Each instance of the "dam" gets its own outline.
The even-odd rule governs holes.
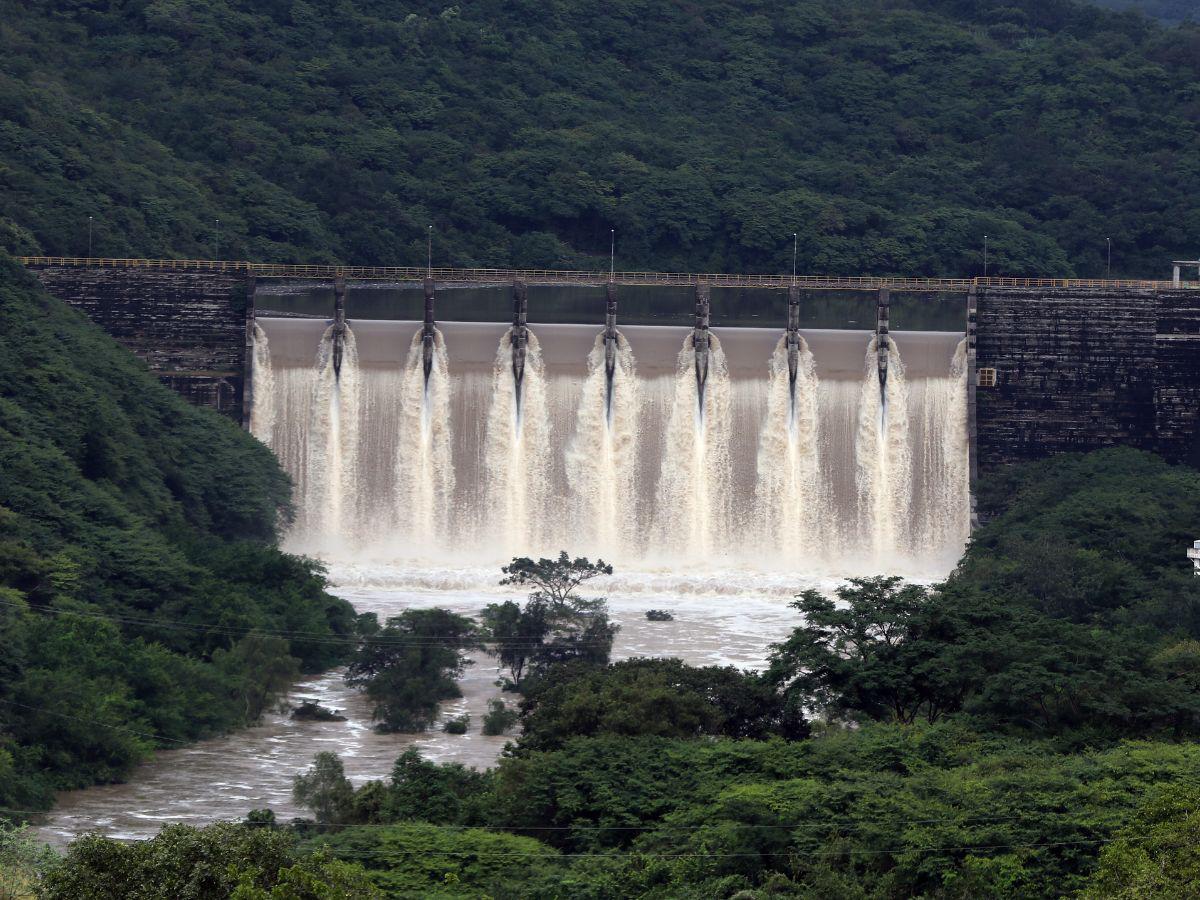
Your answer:
[[[566,537],[592,554],[652,567],[753,560],[757,567],[816,565],[838,570],[893,566],[911,558],[953,564],[969,531],[965,338],[952,332],[913,332],[896,335],[886,394],[881,394],[871,331],[801,331],[800,371],[793,404],[780,329],[714,329],[703,392],[699,388],[689,329],[664,326],[621,326],[612,380],[607,379],[602,329],[586,325],[548,324],[530,328],[519,406],[508,325],[448,321],[438,328],[436,358],[427,381],[423,372],[420,322],[349,320],[352,344],[337,379],[331,373],[328,326],[321,320],[258,318],[252,429],[277,455],[296,481],[297,517],[288,545],[317,557],[397,562],[412,555],[430,562],[500,563],[514,555],[555,553]]]
[[[725,562],[846,572],[947,570],[959,553],[972,521],[971,486],[977,471],[1052,453],[1122,444],[1153,450],[1173,460],[1196,460],[1200,400],[1200,291],[1194,283],[1025,279],[896,279],[443,270],[385,270],[174,261],[110,261],[31,258],[24,260],[50,292],[78,307],[136,353],[176,391],[238,419],[274,450],[297,484],[289,547],[328,559],[491,563],[516,553],[548,552],[569,541],[650,569]]]
[[[596,582],[618,626],[612,658],[670,656],[693,664],[763,668],[768,647],[796,626],[792,598],[807,587],[829,592],[847,575],[891,573],[932,582],[953,567],[971,527],[973,475],[1018,459],[1112,444],[1140,446],[1182,461],[1195,441],[1200,379],[1200,290],[1157,284],[840,283],[829,285],[656,283],[645,272],[617,285],[525,282],[525,290],[491,272],[481,284],[444,273],[428,286],[420,271],[405,279],[184,267],[31,264],[49,290],[83,311],[138,355],[174,390],[248,428],[275,452],[295,480],[295,515],[285,545],[325,561],[332,591],[380,619],[435,605],[469,616],[521,594],[496,582],[510,555],[567,550],[613,562],[617,572]],[[125,838],[150,836],[162,821],[236,819],[258,806],[295,816],[291,779],[318,751],[337,750],[354,782],[388,778],[400,749],[414,746],[428,759],[486,768],[503,751],[505,736],[374,733],[371,703],[333,671],[297,684],[292,698],[317,696],[347,716],[346,722],[299,723],[272,711],[261,727],[159,755],[130,782],[66,794],[42,834],[57,842],[98,827]],[[464,697],[445,703],[441,716],[482,718],[500,693],[495,660],[477,653],[462,679]],[[669,609],[669,626],[646,619],[647,609]]]

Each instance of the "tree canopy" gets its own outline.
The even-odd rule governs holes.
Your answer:
[[[349,0],[335,4],[246,0],[9,3],[0,4],[0,246],[23,252],[85,254],[91,215],[96,255],[251,258],[259,260],[423,265],[427,225],[433,225],[435,263],[496,266],[607,266],[610,228],[617,233],[617,265],[628,269],[786,271],[797,232],[802,272],[970,276],[980,272],[986,233],[992,274],[1102,276],[1110,236],[1115,274],[1163,277],[1170,258],[1193,252],[1200,210],[1194,186],[1200,173],[1200,31],[1070,0],[802,0],[780,5],[759,0],[482,2],[467,4]]]

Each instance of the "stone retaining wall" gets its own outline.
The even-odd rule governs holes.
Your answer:
[[[113,337],[145,361],[154,374],[190,401],[217,409],[241,422],[246,361],[246,280],[245,275],[141,269],[93,269],[48,267],[33,269],[49,292],[83,311]]]
[[[978,293],[977,367],[996,369],[996,387],[978,387],[976,394],[977,451],[981,468],[1063,451],[1082,451],[1115,444],[1131,445],[1158,452],[1176,461],[1191,457],[1196,442],[1200,379],[1200,290],[980,289]]]

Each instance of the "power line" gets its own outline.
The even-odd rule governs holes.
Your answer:
[[[700,825],[687,825],[672,823],[615,826],[597,825],[543,826],[517,824],[501,825],[491,824],[471,825],[443,824],[422,822],[417,823],[451,831],[488,830],[505,833],[544,832],[642,832],[679,831],[683,832],[732,827],[745,830],[797,830],[835,828],[858,828],[870,825],[930,825],[945,824],[983,826],[1030,820],[1036,816],[1039,821],[1045,821],[1045,813],[1039,811],[1021,815],[945,817],[923,819],[912,819],[896,817],[843,820],[808,821],[797,823],[744,823],[726,820],[719,820]],[[403,827],[411,822],[376,823],[327,823],[314,826],[318,831],[333,829],[377,829]],[[17,814],[46,815],[51,810],[24,810],[0,807],[0,812]],[[219,820],[248,827],[273,827],[265,823],[237,820]],[[290,827],[287,823],[276,823],[274,827],[285,828]],[[1085,824],[1078,822],[1062,823],[1055,820],[1057,824]]]
[[[926,853],[950,853],[1108,845],[1115,841],[1116,837],[1058,841],[950,846],[867,848],[841,847],[822,850],[807,850],[667,853],[615,848],[607,852],[538,852],[461,850],[440,850],[428,848],[342,851],[327,844],[317,846],[329,850],[337,859],[376,859],[382,857],[417,857],[422,856],[466,858],[477,858],[484,854],[488,859],[524,861],[540,860],[550,862],[563,860],[601,858],[608,859],[630,858],[653,859],[818,858],[863,855],[869,856]],[[107,839],[129,843],[145,840],[140,838],[119,837]]]
[[[212,624],[194,623],[177,620],[117,615],[30,605],[24,602],[0,599],[0,603],[35,613],[63,616],[67,615],[146,627],[196,631],[209,634],[234,637],[240,637],[252,634],[285,638],[305,643],[344,645],[401,646],[434,646],[455,645],[470,649],[472,644],[479,645],[495,644],[514,649],[534,649],[546,646],[546,642],[533,639],[512,640],[486,637],[457,638],[419,635],[385,638],[368,635],[339,638],[321,635],[328,633],[250,627],[242,628]],[[604,640],[587,641],[570,641],[571,646],[604,646],[609,644]]]
[[[809,858],[855,854],[862,855],[882,855],[947,852],[974,852],[982,850],[1008,850],[1108,844],[1115,838],[1096,838],[1064,841],[998,844],[943,847],[842,848],[813,851],[738,852],[724,853],[649,853],[631,849],[622,852],[628,856],[654,859],[799,857]],[[376,858],[382,856],[418,856],[422,855],[476,857],[481,856],[481,851],[444,851],[427,849],[338,852],[330,846],[337,858]],[[614,858],[614,853],[557,853],[549,854],[509,852],[495,853],[487,852],[487,858],[538,859]]]

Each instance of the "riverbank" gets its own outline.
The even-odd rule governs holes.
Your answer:
[[[292,779],[321,751],[338,752],[354,785],[388,776],[397,755],[414,745],[429,759],[481,768],[493,765],[509,737],[484,737],[479,730],[489,700],[499,697],[515,704],[516,696],[500,692],[495,660],[478,653],[460,683],[464,698],[442,705],[441,721],[466,713],[472,717],[467,735],[451,735],[438,730],[420,734],[377,734],[372,730],[370,703],[342,682],[340,668],[297,682],[287,700],[313,696],[347,716],[345,722],[298,722],[275,710],[267,714],[262,725],[176,750],[163,751],[136,769],[126,783],[65,792],[37,830],[41,839],[60,847],[82,833],[95,830],[116,838],[137,839],[153,836],[164,823],[177,822],[200,825],[219,820],[240,819],[253,808],[271,807],[282,821],[304,813],[291,802]],[[772,642],[783,638],[796,623],[796,613],[788,605],[792,593],[810,585],[742,574],[680,580],[663,575],[625,573],[596,585],[598,593],[608,593],[612,617],[621,627],[614,643],[613,660],[637,656],[677,657],[696,665],[762,666]],[[382,619],[410,608],[441,606],[466,615],[476,615],[486,604],[521,595],[497,586],[492,573],[375,569],[335,570],[332,591],[362,612],[375,612]],[[653,623],[645,618],[646,609],[671,610],[675,621]]]

